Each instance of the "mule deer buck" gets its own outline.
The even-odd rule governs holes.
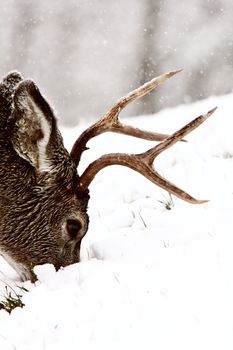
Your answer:
[[[155,78],[122,98],[99,120],[82,133],[74,144],[70,154],[65,150],[53,111],[33,81],[23,79],[19,73],[15,72],[10,73],[5,77],[0,85],[0,253],[13,267],[19,274],[22,280],[30,279],[34,281],[33,267],[38,264],[52,263],[56,269],[79,261],[81,240],[87,232],[89,219],[87,212],[89,197],[89,185],[101,169],[114,164],[128,167],[140,173],[154,183],[185,201],[196,204],[206,202],[194,198],[158,174],[153,166],[154,159],[161,153],[182,139],[205,120],[212,115],[215,109],[197,118],[170,136],[146,131],[122,124],[118,118],[119,113],[126,105],[151,91],[157,86],[179,72],[173,71]],[[161,141],[157,145],[141,154],[128,154],[116,153],[104,155],[90,164],[80,177],[77,172],[77,167],[90,139],[105,132],[114,132],[154,141]]]

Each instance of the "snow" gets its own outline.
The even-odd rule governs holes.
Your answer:
[[[218,109],[212,117],[187,137],[188,143],[180,142],[156,159],[156,168],[167,178],[197,198],[211,200],[206,204],[195,206],[172,197],[174,206],[168,211],[163,203],[170,199],[168,193],[155,186],[138,174],[119,166],[110,167],[99,173],[91,186],[91,197],[89,211],[91,221],[90,228],[82,243],[82,262],[67,267],[56,272],[52,265],[35,266],[38,281],[34,284],[28,281],[22,285],[30,291],[23,294],[24,308],[15,308],[10,315],[6,311],[0,310],[0,350],[6,350],[101,349],[157,349],[161,350],[222,349],[233,349],[233,272],[232,236],[233,166],[233,149],[232,126],[233,94],[211,98],[197,103],[164,110],[156,115],[146,116],[131,119],[126,122],[146,129],[169,133],[176,130],[187,122],[217,105]],[[102,153],[117,151],[139,152],[150,147],[152,142],[112,134],[100,136],[90,142],[90,151],[86,152],[82,168]],[[0,281],[0,294],[4,296],[6,283],[16,289],[21,283],[13,270],[1,259]],[[62,130],[68,149],[85,124],[78,128]]]

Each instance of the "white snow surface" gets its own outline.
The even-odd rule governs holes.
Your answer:
[[[129,119],[125,122],[150,130],[167,133],[173,132],[195,117],[218,105],[217,111],[207,121],[185,138],[188,142],[180,142],[159,156],[155,163],[156,169],[168,179],[197,198],[211,200],[203,205],[193,205],[182,201],[173,196],[174,207],[168,211],[161,202],[166,202],[169,197],[167,192],[157,187],[132,170],[118,166],[109,167],[99,173],[91,186],[91,198],[89,206],[90,227],[82,245],[82,261],[55,272],[53,265],[36,266],[35,271],[39,280],[34,284],[28,281],[22,284],[6,262],[0,260],[0,301],[4,294],[6,283],[16,289],[21,284],[30,291],[23,295],[24,308],[15,308],[10,315],[4,310],[0,310],[0,350],[22,350],[131,349],[186,350],[217,349],[232,350],[233,346],[233,139],[233,94],[220,97],[215,97],[190,105],[184,105],[162,111],[156,115],[146,116]],[[101,154],[115,151],[128,152],[140,152],[152,146],[153,142],[112,134],[105,134],[92,140],[84,157],[82,168]],[[78,128],[62,130],[66,146],[70,148],[75,139],[87,125]]]

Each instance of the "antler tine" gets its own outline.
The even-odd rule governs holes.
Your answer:
[[[148,140],[155,141],[161,141],[166,139],[168,135],[159,133],[155,133],[143,130],[123,124],[119,121],[118,117],[123,108],[124,108],[130,103],[150,92],[154,89],[159,85],[176,74],[183,70],[176,70],[164,74],[155,78],[136,89],[120,99],[101,119],[84,131],[76,141],[73,146],[70,154],[77,167],[78,165],[82,154],[87,148],[86,146],[88,141],[92,138],[102,133],[110,131]]]
[[[161,153],[172,146],[195,129],[200,125],[214,113],[217,108],[218,107],[216,107],[207,112],[207,113],[196,118],[173,134],[166,139],[162,142],[144,153],[140,154],[142,158],[147,158],[148,162],[148,164],[152,165],[155,158]]]
[[[116,153],[104,155],[90,164],[81,176],[77,191],[83,191],[88,188],[97,173],[104,168],[111,165],[120,165],[128,167],[140,173],[152,182],[180,198],[185,201],[195,204],[200,204],[206,202],[206,200],[199,200],[194,198],[190,195],[167,180],[157,173],[153,166],[154,159],[162,152],[170,147],[200,125],[202,123],[213,114],[216,109],[216,107],[204,115],[198,117],[173,134],[164,141],[144,153],[138,154],[130,154]]]

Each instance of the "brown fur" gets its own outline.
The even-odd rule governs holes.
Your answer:
[[[78,194],[76,189],[78,180],[76,167],[67,151],[64,147],[62,138],[57,128],[56,119],[53,112],[35,84],[29,80],[24,80],[19,73],[13,72],[8,75],[0,85],[0,252],[20,274],[22,279],[34,279],[33,268],[36,264],[51,263],[57,268],[79,261],[79,255],[81,241],[87,230],[88,225],[87,206],[89,198],[88,191]],[[76,235],[71,237],[67,231],[66,222],[71,219],[81,221],[81,228]],[[42,161],[49,166],[49,172],[41,168]],[[49,135],[47,142],[45,134]]]

